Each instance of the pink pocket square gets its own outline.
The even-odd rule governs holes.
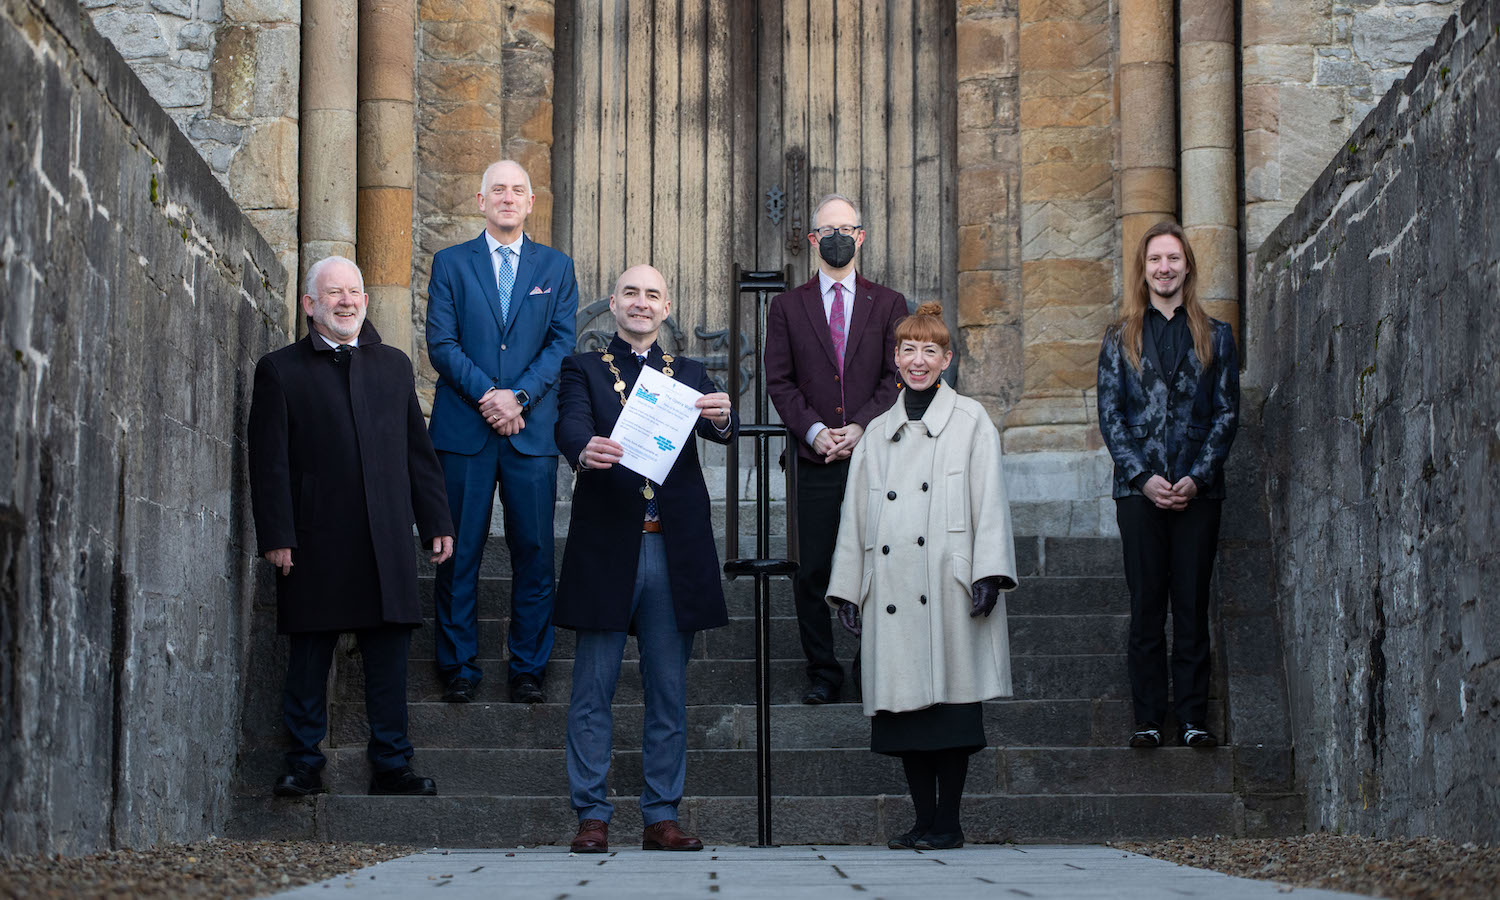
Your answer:
[[[550,293],[550,288],[543,289],[542,287],[538,286],[534,286],[529,293],[531,295],[535,295],[547,293]]]

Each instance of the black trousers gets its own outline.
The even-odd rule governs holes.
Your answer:
[[[386,771],[406,766],[414,752],[408,736],[407,671],[411,626],[386,625],[354,631],[363,663],[366,714],[370,730],[367,755],[375,771]],[[291,633],[290,650],[283,700],[283,720],[294,741],[285,758],[289,764],[299,762],[321,770],[327,761],[318,746],[327,733],[327,677],[341,631]]]
[[[849,471],[849,462],[845,460],[829,464],[810,463],[802,459],[798,461],[797,505],[798,543],[800,566],[794,581],[794,592],[801,643],[807,662],[807,674],[813,682],[824,681],[837,689],[842,687],[844,672],[834,652],[831,612],[825,599],[840,520],[840,511]]]
[[[1117,520],[1122,540],[1126,581],[1132,599],[1127,661],[1136,722],[1163,724],[1168,708],[1168,658],[1165,636],[1166,615],[1170,607],[1174,627],[1170,666],[1177,722],[1202,724],[1206,719],[1210,676],[1210,631],[1208,610],[1211,580],[1218,539],[1222,500],[1193,499],[1183,511],[1161,510],[1143,495],[1117,498]]]

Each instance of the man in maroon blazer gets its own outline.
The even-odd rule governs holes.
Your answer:
[[[831,193],[819,203],[808,240],[819,256],[819,273],[806,283],[774,298],[769,309],[764,357],[769,395],[789,433],[798,439],[799,467],[797,498],[800,568],[793,587],[810,684],[804,703],[819,704],[837,700],[845,676],[834,652],[830,614],[825,598],[851,453],[871,420],[893,404],[898,394],[894,324],[909,313],[904,296],[857,275],[854,258],[866,235],[856,206],[850,198]]]

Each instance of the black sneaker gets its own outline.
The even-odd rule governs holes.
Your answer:
[[[1218,739],[1210,732],[1198,725],[1190,723],[1184,723],[1181,730],[1180,739],[1182,746],[1198,749],[1212,749],[1218,745]]]
[[[1160,726],[1153,722],[1148,722],[1139,726],[1129,740],[1129,746],[1133,748],[1144,749],[1156,748],[1162,746],[1162,738]]]

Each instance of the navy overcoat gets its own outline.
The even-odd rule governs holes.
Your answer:
[[[573,355],[562,362],[556,440],[562,456],[577,472],[568,535],[555,602],[554,624],[564,628],[628,631],[646,502],[640,491],[645,480],[640,475],[618,464],[607,469],[578,469],[578,458],[592,436],[609,436],[622,409],[613,376],[600,351]],[[678,626],[681,631],[696,631],[726,625],[727,615],[707,489],[694,440],[687,442],[664,483],[655,487]],[[683,357],[673,357],[673,378],[707,394],[718,390],[701,362]],[[629,345],[617,335],[608,347],[624,382],[632,387],[641,370]],[[731,416],[730,437],[721,437],[710,422],[701,418],[695,433],[718,443],[727,443],[738,430],[738,417]],[[651,346],[646,363],[659,371],[664,365],[660,346]]]

